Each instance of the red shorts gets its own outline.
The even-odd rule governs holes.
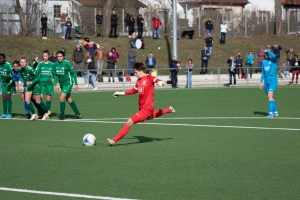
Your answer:
[[[132,116],[131,119],[133,122],[135,124],[139,122],[145,122],[143,121],[148,120],[154,118],[152,117],[153,111],[143,110],[141,110],[139,111]]]

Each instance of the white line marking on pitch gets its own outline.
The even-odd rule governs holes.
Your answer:
[[[120,198],[108,197],[102,196],[84,195],[80,194],[64,193],[54,192],[40,191],[32,190],[22,189],[12,188],[0,187],[0,190],[4,191],[8,191],[24,193],[41,194],[45,195],[58,196],[63,196],[79,198],[94,199],[111,200],[135,200],[133,199]]]

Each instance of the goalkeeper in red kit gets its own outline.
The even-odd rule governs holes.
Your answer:
[[[159,117],[168,113],[176,113],[173,107],[169,107],[164,109],[154,110],[154,103],[153,99],[154,95],[154,82],[161,86],[165,85],[163,81],[153,76],[146,74],[146,66],[142,63],[135,63],[133,68],[138,79],[134,87],[131,89],[124,92],[116,92],[112,95],[115,97],[126,95],[129,95],[137,93],[139,94],[139,111],[129,118],[123,127],[115,137],[114,139],[107,139],[108,144],[111,146],[115,145],[115,144],[129,132],[131,126],[139,122],[143,122],[147,120]]]

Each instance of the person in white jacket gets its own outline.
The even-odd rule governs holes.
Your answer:
[[[227,27],[228,29],[226,22],[225,24],[224,20],[220,26],[221,36],[220,40],[220,44],[225,44],[225,40],[227,31]]]

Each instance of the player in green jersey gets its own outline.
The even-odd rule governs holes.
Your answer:
[[[51,105],[51,96],[52,96],[54,92],[53,81],[53,63],[49,61],[49,52],[50,51],[46,50],[42,53],[43,61],[39,63],[36,69],[36,74],[39,75],[40,79],[41,91],[41,98],[43,101],[43,96],[46,92],[46,106],[49,111],[50,111]]]
[[[25,79],[26,83],[25,92],[25,100],[28,106],[28,107],[32,114],[30,120],[36,120],[38,117],[36,113],[35,112],[32,102],[31,103],[32,94],[34,95],[34,99],[36,103],[36,105],[42,109],[45,113],[42,119],[47,121],[49,113],[48,111],[40,96],[41,90],[39,81],[40,77],[39,76],[38,77],[34,68],[28,65],[28,61],[26,57],[21,57],[20,62],[21,67],[19,68],[19,72],[20,72],[23,79]]]
[[[76,92],[78,89],[78,85],[76,73],[74,71],[73,67],[70,62],[65,60],[64,57],[65,55],[63,51],[58,51],[57,55],[58,61],[54,63],[54,84],[55,88],[54,88],[56,92],[59,91],[59,86],[57,86],[57,78],[59,83],[61,91],[60,98],[59,97],[60,103],[60,116],[59,120],[64,120],[65,118],[64,114],[65,112],[65,100],[69,103],[71,107],[75,114],[76,115],[72,118],[74,119],[78,119],[82,118],[82,116],[78,110],[76,105],[74,101],[72,100],[71,96],[71,92],[73,85],[74,82],[75,84],[74,88],[75,88]]]
[[[12,65],[4,59],[6,59],[6,58],[5,54],[1,53],[0,56],[0,80],[2,80],[2,91],[3,109],[3,113],[0,117],[1,118],[12,118],[12,113],[11,115],[12,108],[12,104],[11,95],[13,92],[15,87],[14,86],[15,84],[12,75]]]

